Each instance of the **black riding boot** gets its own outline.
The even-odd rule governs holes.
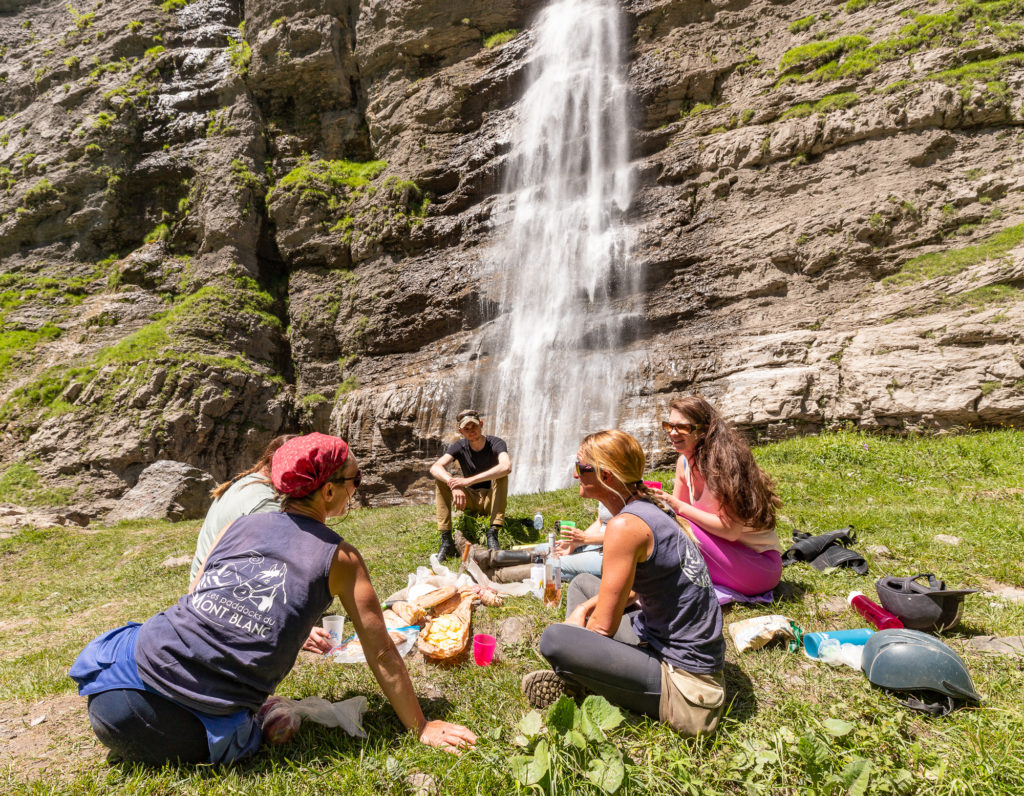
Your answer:
[[[451,530],[442,532],[440,546],[437,555],[439,561],[443,561],[448,558],[457,557],[459,554],[454,541]]]
[[[498,534],[500,526],[495,525],[491,525],[486,532],[487,547],[492,550],[499,550],[500,546],[498,538]]]

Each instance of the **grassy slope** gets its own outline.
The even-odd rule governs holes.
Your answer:
[[[970,634],[1024,635],[1024,605],[980,594],[968,599],[964,622],[949,640],[968,662],[985,704],[940,720],[910,714],[850,669],[833,670],[777,648],[737,656],[730,643],[727,671],[732,707],[716,738],[683,742],[663,726],[635,717],[612,737],[633,761],[623,793],[845,792],[854,774],[867,775],[868,792],[1013,793],[1024,778],[1024,709],[1019,698],[1024,676],[1020,662],[971,652],[962,641]],[[874,577],[934,571],[951,583],[985,588],[987,579],[1023,587],[1024,483],[1021,468],[1022,433],[1005,431],[942,439],[900,441],[845,434],[795,440],[758,449],[759,461],[776,479],[785,503],[784,541],[794,527],[816,533],[850,523],[863,530],[858,548],[886,544],[892,558],[870,558],[871,578],[860,578],[846,571],[822,573],[800,564],[785,571],[789,595],[769,609],[737,608],[727,615],[727,622],[766,612],[785,613],[808,631],[860,626],[862,622],[835,599],[858,587],[871,595]],[[429,772],[443,793],[514,793],[508,759],[514,752],[515,723],[528,708],[517,689],[520,676],[540,664],[534,643],[505,650],[505,660],[485,671],[468,664],[445,670],[414,661],[409,666],[428,713],[470,725],[482,736],[476,750],[458,759],[420,746],[404,733],[364,667],[343,667],[304,657],[279,690],[287,696],[340,699],[362,692],[370,696],[365,743],[316,726],[305,726],[295,743],[227,770],[169,768],[155,772],[81,762],[69,756],[61,786],[50,777],[25,782],[13,768],[0,776],[4,791],[79,792],[122,790],[156,793],[292,792],[402,793],[408,773]],[[3,700],[33,700],[72,690],[65,672],[81,646],[96,633],[128,619],[142,620],[177,598],[186,585],[187,568],[161,568],[165,557],[191,553],[198,523],[131,524],[87,534],[63,530],[31,532],[0,542],[0,681]],[[338,528],[363,551],[382,597],[398,587],[435,545],[430,506],[355,511]],[[593,510],[568,491],[512,498],[511,515],[585,520]],[[493,630],[505,616],[528,615],[538,630],[558,616],[529,598],[475,613],[475,630]],[[829,718],[849,719],[857,729],[834,738],[822,722]],[[568,770],[561,782],[565,792],[589,792],[585,783]],[[964,540],[954,548],[932,540],[936,533],[954,534]]]

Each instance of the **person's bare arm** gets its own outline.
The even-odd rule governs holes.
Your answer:
[[[194,590],[200,578],[202,577],[211,554],[215,547],[232,523],[228,523],[219,532],[208,550],[201,566],[195,577],[189,587],[188,593],[191,594]]]
[[[455,478],[448,485],[453,488],[461,488],[470,486],[475,483],[499,479],[508,475],[511,471],[511,461],[507,452],[504,451],[498,454],[498,464],[485,471],[481,472],[469,477]]]
[[[359,637],[368,664],[387,698],[405,727],[414,731],[422,743],[454,750],[474,745],[477,736],[469,730],[459,725],[437,720],[427,722],[420,707],[407,669],[387,631],[379,600],[370,581],[363,559],[356,549],[343,541],[337,548],[337,554],[330,573],[331,592],[338,596]]]
[[[446,453],[436,460],[429,470],[429,474],[435,479],[450,485],[451,475],[446,468],[455,458]]]
[[[585,529],[580,529],[571,527],[567,528],[563,527],[561,531],[561,540],[569,544],[574,548],[581,545],[602,545],[605,535],[605,526],[598,517],[590,526]]]
[[[596,602],[585,625],[587,629],[608,636],[613,635],[618,628],[625,608],[629,601],[637,563],[647,558],[653,546],[653,536],[647,524],[633,515],[617,515],[607,526],[604,541],[604,554],[600,587]]]

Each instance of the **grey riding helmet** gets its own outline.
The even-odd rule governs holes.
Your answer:
[[[964,596],[977,592],[972,589],[946,590],[944,581],[938,580],[932,572],[911,577],[885,577],[876,581],[876,590],[883,607],[900,618],[906,628],[939,632],[956,626],[961,617]],[[919,581],[924,578],[928,579],[927,585]]]
[[[877,686],[899,692],[922,692],[921,697],[935,696],[929,702],[911,695],[902,703],[908,707],[937,715],[944,715],[954,709],[954,700],[981,701],[965,664],[957,654],[941,641],[920,631],[905,629],[880,630],[870,636],[865,644],[862,660],[862,667],[869,681]]]

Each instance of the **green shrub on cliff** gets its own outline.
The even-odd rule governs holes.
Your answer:
[[[856,92],[843,92],[829,95],[814,103],[802,103],[793,106],[783,113],[779,118],[781,120],[806,117],[814,113],[824,115],[834,111],[851,107],[859,102],[859,97]]]
[[[330,200],[331,196],[345,193],[349,190],[366,186],[388,166],[385,161],[360,162],[344,160],[311,160],[307,155],[300,160],[299,165],[278,181],[268,193],[267,200],[269,204],[282,194],[299,192],[301,199],[314,202]]]
[[[243,77],[247,75],[249,66],[251,59],[251,49],[250,45],[244,38],[245,23],[243,20],[238,27],[239,35],[237,38],[233,37],[228,37],[229,45],[227,48],[228,57],[233,69],[238,75]]]
[[[816,20],[815,14],[812,14],[796,20],[791,23],[788,27],[788,31],[795,34],[809,29],[813,25]]]
[[[506,43],[514,38],[518,35],[518,29],[511,29],[499,32],[487,37],[483,41],[483,47],[487,49],[491,49]]]
[[[938,277],[955,275],[974,265],[990,259],[1002,259],[1012,249],[1024,242],[1024,223],[1016,226],[1007,228],[981,239],[977,244],[957,249],[953,249],[921,255],[906,262],[898,272],[884,278],[882,282],[889,285],[898,286]]]
[[[58,192],[48,179],[42,178],[37,183],[27,190],[23,198],[24,205],[30,208],[34,208],[58,197]]]
[[[812,80],[825,81],[858,76],[871,72],[880,64],[900,58],[923,49],[961,45],[977,39],[980,35],[991,35],[1007,41],[1019,42],[1024,35],[1024,0],[997,0],[986,2],[975,0],[959,0],[951,10],[937,14],[918,13],[894,35],[873,43],[864,36],[845,36],[830,41],[814,42],[795,47],[784,53],[779,62],[780,84],[791,80],[802,81]]]

